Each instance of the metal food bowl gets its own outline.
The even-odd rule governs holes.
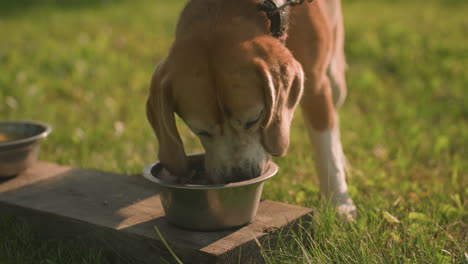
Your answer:
[[[169,183],[161,181],[158,177],[164,170],[160,162],[156,162],[144,168],[143,176],[147,179],[156,184],[167,220],[174,225],[187,229],[203,231],[215,231],[236,228],[250,223],[256,215],[262,192],[264,181],[270,178],[276,174],[278,170],[278,166],[271,161],[265,173],[258,177],[248,180],[221,185],[206,185],[184,184]],[[194,155],[189,155],[189,160],[192,166],[198,164],[203,167],[204,154],[196,154]]]
[[[36,162],[39,150],[39,144],[41,139],[46,137],[52,130],[50,126],[39,122],[31,121],[2,121],[0,124],[0,179],[12,177],[18,174]]]

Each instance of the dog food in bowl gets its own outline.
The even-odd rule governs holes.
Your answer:
[[[22,137],[17,135],[1,132],[0,133],[0,143],[4,142],[8,142],[17,140],[22,138]]]

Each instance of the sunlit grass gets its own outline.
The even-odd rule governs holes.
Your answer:
[[[284,158],[276,159],[281,172],[266,184],[263,197],[316,209],[313,224],[313,235],[307,229],[297,234],[296,242],[283,244],[280,248],[266,254],[271,263],[461,263],[467,250],[466,199],[468,192],[468,154],[468,106],[465,95],[468,84],[468,23],[466,19],[468,4],[463,1],[344,1],[348,63],[348,99],[340,111],[343,143],[350,167],[348,173],[351,194],[361,215],[355,223],[342,225],[334,219],[334,212],[320,200],[309,141],[299,111],[295,117],[289,154]],[[0,119],[33,119],[50,123],[55,130],[42,146],[41,158],[56,163],[130,174],[139,173],[145,165],[155,160],[157,147],[154,136],[144,116],[144,106],[150,77],[156,63],[164,57],[173,38],[173,30],[184,1],[44,1],[41,5],[25,0],[14,2],[0,0]],[[4,221],[0,223],[3,238],[0,242],[0,258],[10,263],[28,263],[27,252],[32,251],[38,259],[51,259],[50,263],[72,263],[59,251],[75,251],[76,245],[45,244],[47,251],[33,246],[40,244],[30,232],[23,233],[23,226]],[[181,123],[181,133],[189,153],[200,151],[200,145]],[[82,263],[98,263],[104,260],[97,249],[79,251],[84,257]],[[27,9],[20,3],[28,3]]]

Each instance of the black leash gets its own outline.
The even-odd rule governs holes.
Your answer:
[[[284,9],[286,7],[290,5],[291,6],[295,6],[303,4],[303,2],[306,0],[300,0],[298,1],[294,0],[290,0],[286,2],[282,5],[278,7],[276,12],[277,12]],[[310,4],[313,0],[307,0]]]
[[[281,4],[282,1],[278,0],[265,0],[257,6],[258,10],[266,13],[267,18],[271,21],[270,29],[271,35],[279,39],[283,42],[286,41],[284,37],[286,33],[287,29],[287,13],[285,8],[288,6],[295,6],[303,4],[304,0],[289,0]],[[310,4],[313,0],[307,0]]]

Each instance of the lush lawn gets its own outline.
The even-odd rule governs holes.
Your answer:
[[[351,167],[348,172],[351,194],[359,210],[359,220],[348,225],[342,225],[334,220],[333,211],[320,200],[308,139],[299,112],[296,117],[292,135],[292,143],[288,156],[276,160],[282,171],[265,186],[265,198],[316,208],[313,238],[307,229],[297,235],[297,243],[284,244],[280,249],[265,254],[272,263],[468,263],[467,210],[468,182],[468,105],[466,97],[468,86],[468,0],[368,1],[344,1],[347,41],[349,97],[341,110],[342,137],[345,151]],[[0,0],[0,120],[17,119],[35,119],[49,123],[56,129],[43,145],[41,158],[55,163],[126,173],[139,173],[145,165],[157,159],[155,139],[144,115],[144,107],[150,76],[156,63],[165,55],[171,42],[178,13],[185,1],[71,0]],[[106,261],[98,248],[67,241],[44,242],[37,239],[25,225],[0,217],[0,263],[101,263]],[[181,131],[189,152],[201,151],[195,136],[182,126]]]

